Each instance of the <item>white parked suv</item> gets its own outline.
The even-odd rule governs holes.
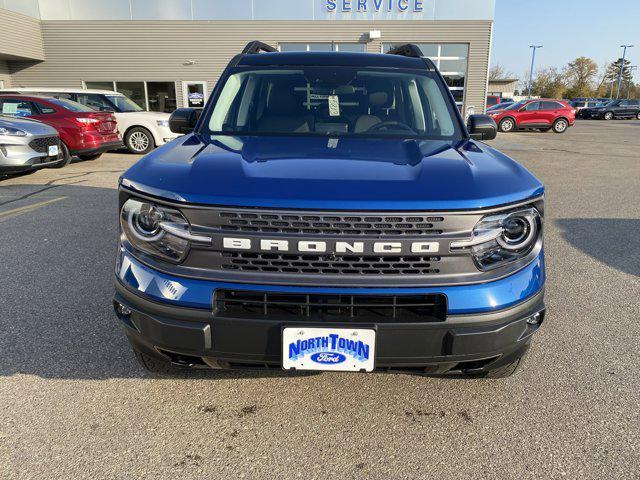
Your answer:
[[[131,153],[146,154],[157,146],[162,145],[176,138],[178,135],[170,131],[168,124],[170,113],[145,111],[140,106],[124,95],[115,91],[87,89],[30,87],[32,88],[14,88],[0,89],[0,93],[36,94],[60,98],[67,98],[100,111],[114,111],[119,131],[122,135],[124,142]]]

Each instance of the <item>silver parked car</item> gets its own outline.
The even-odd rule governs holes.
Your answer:
[[[50,126],[40,122],[23,118],[4,116],[0,114],[0,175],[7,174],[19,173],[40,168],[64,166],[64,159],[61,155],[60,142],[57,130]]]

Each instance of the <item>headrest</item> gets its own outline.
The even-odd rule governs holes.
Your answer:
[[[293,113],[299,110],[299,105],[294,94],[292,85],[286,84],[276,84],[273,85],[268,98],[267,108],[270,113],[277,115],[285,115]]]
[[[369,95],[369,103],[371,107],[381,109],[391,108],[394,102],[393,87],[391,83],[387,81],[380,81],[376,82],[371,82],[368,87]]]

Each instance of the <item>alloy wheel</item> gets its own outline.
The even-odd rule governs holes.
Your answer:
[[[513,121],[509,119],[506,119],[502,121],[501,126],[501,130],[504,132],[508,132],[512,130],[513,128]]]
[[[143,152],[149,147],[150,141],[149,137],[145,133],[137,131],[130,135],[129,140],[130,145],[132,149],[139,152]]]
[[[567,122],[563,120],[558,120],[555,125],[555,128],[554,128],[556,132],[560,133],[564,132],[567,128]]]

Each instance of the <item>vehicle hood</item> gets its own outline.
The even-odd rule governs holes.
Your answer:
[[[267,136],[232,137],[228,136],[205,137],[192,134],[181,137],[146,156],[124,173],[121,182],[124,187],[150,195],[181,202],[212,205],[350,210],[436,210],[482,208],[524,200],[543,194],[543,186],[533,175],[515,161],[482,143],[469,141],[456,150],[449,142],[388,139]]]
[[[17,117],[12,117],[0,116],[0,126],[16,128],[24,131],[32,135],[58,135],[57,130],[51,126],[35,120]]]

